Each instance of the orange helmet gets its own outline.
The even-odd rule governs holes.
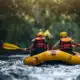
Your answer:
[[[44,36],[44,33],[42,32],[40,32],[36,34],[36,37]]]

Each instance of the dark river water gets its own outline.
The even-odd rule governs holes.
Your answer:
[[[53,66],[49,65],[46,65],[39,67],[24,65],[23,62],[23,58],[25,57],[21,55],[17,56],[20,58],[14,58],[14,57],[7,60],[3,59],[5,60],[0,60],[0,80],[80,80],[80,65],[69,66],[63,65],[51,65]]]

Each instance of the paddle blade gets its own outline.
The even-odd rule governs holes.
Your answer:
[[[3,48],[6,49],[18,49],[21,48],[16,45],[9,43],[3,43]]]

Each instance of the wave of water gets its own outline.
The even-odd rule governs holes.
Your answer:
[[[22,59],[17,60],[19,59],[10,59],[8,60],[4,60],[0,61],[0,80],[80,80],[80,65],[71,66],[59,65],[53,65],[55,66],[47,65],[46,67],[46,65],[39,67],[32,66],[24,65]]]

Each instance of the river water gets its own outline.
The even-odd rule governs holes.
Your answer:
[[[68,65],[70,66],[64,65],[59,65],[61,64],[57,65],[45,65],[38,67],[25,65],[23,64],[23,60],[24,56],[20,55],[18,59],[17,58],[11,59],[11,58],[7,60],[0,60],[0,80],[80,80],[80,65],[76,65],[72,66]]]

